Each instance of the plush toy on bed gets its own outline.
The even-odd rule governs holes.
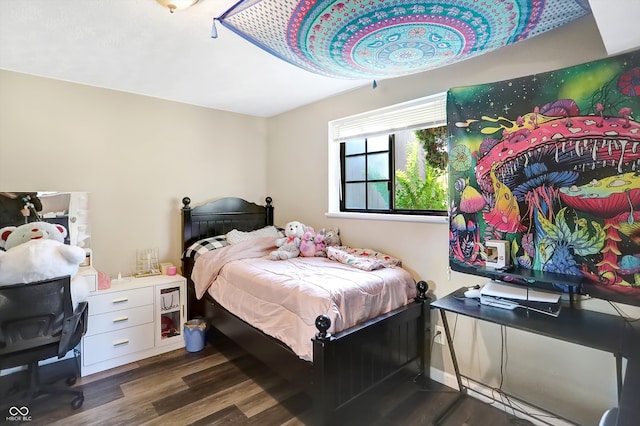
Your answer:
[[[323,257],[325,256],[326,248],[324,230],[323,228],[322,230],[315,234],[313,242],[314,244],[314,256],[317,257]]]
[[[317,235],[312,227],[307,226],[303,235],[301,239],[300,246],[300,255],[304,257],[314,257],[316,254],[316,246],[315,242]]]
[[[316,252],[315,256],[319,256],[326,257],[326,247],[333,246],[337,246],[341,245],[341,242],[339,234],[339,229],[327,229],[323,228],[322,230],[317,233],[315,238],[316,242]]]
[[[81,247],[66,245],[59,240],[60,235],[66,235],[66,228],[53,225],[55,231],[45,222],[34,222],[16,227],[5,227],[0,230],[0,237],[7,252],[0,250],[0,286],[39,281],[68,275],[73,278],[77,273],[80,265],[85,259],[86,253]],[[86,300],[89,290],[83,285],[72,283],[71,287],[72,299],[75,305],[80,301]]]
[[[300,243],[305,231],[305,225],[297,221],[293,221],[286,224],[284,228],[285,236],[286,237],[277,239],[276,242],[278,249],[270,253],[270,259],[275,260],[284,260],[294,258],[300,256]]]

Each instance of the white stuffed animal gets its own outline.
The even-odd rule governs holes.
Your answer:
[[[67,235],[67,229],[63,226],[41,221],[39,222],[32,222],[18,226],[8,226],[0,229],[0,248],[7,250],[26,242],[30,240],[41,239],[51,239],[63,243]]]
[[[300,253],[300,245],[301,239],[305,231],[305,226],[301,222],[295,221],[287,223],[284,229],[285,237],[275,241],[278,249],[270,253],[270,259],[275,260],[284,260],[298,257]]]
[[[79,247],[67,245],[59,241],[60,235],[63,239],[66,233],[65,227],[61,227],[63,231],[46,231],[47,226],[42,226],[43,222],[24,224],[19,227],[7,227],[0,230],[0,239],[5,243],[6,251],[0,250],[0,286],[34,282],[69,275],[72,279],[78,273],[79,265],[84,262],[86,255],[85,250]],[[74,307],[81,301],[85,301],[90,291],[86,285],[72,281],[71,294]],[[56,229],[60,226],[52,225]]]
[[[77,274],[79,266],[85,259],[85,251],[81,247],[66,245],[54,240],[31,240],[0,253],[0,285],[6,285],[33,282],[68,275],[72,277]]]

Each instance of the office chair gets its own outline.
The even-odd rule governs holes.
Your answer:
[[[70,288],[70,277],[66,276],[25,284],[19,284],[0,287],[0,369],[28,365],[29,386],[23,395],[11,396],[12,401],[0,401],[0,406],[26,399],[31,400],[45,393],[65,393],[75,395],[71,403],[72,408],[77,409],[84,403],[84,396],[81,390],[50,386],[40,383],[39,374],[39,361],[54,357],[63,358],[67,352],[76,346],[86,331],[88,312],[87,302],[82,302],[73,310]],[[71,386],[75,383],[77,375],[67,377],[66,384]]]

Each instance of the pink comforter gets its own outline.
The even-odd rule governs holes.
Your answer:
[[[192,275],[198,298],[208,291],[222,306],[248,323],[285,343],[302,359],[312,360],[312,348],[311,339],[316,333],[315,320],[318,315],[325,314],[332,320],[332,326],[329,331],[333,333],[341,331],[408,303],[416,295],[415,282],[409,273],[401,268],[384,268],[373,271],[365,271],[324,258],[308,258],[302,257],[286,260],[272,261],[266,255],[275,248],[274,238],[262,238],[236,244],[206,253],[198,257]]]

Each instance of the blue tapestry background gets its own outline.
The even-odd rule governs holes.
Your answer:
[[[450,241],[450,264],[454,270],[476,274],[486,263],[485,242],[490,239],[510,240],[513,263],[520,269],[583,277],[583,290],[595,297],[640,305],[640,124],[634,117],[640,115],[640,50],[622,55],[550,72],[500,82],[451,89],[448,93],[447,106],[449,141]]]

